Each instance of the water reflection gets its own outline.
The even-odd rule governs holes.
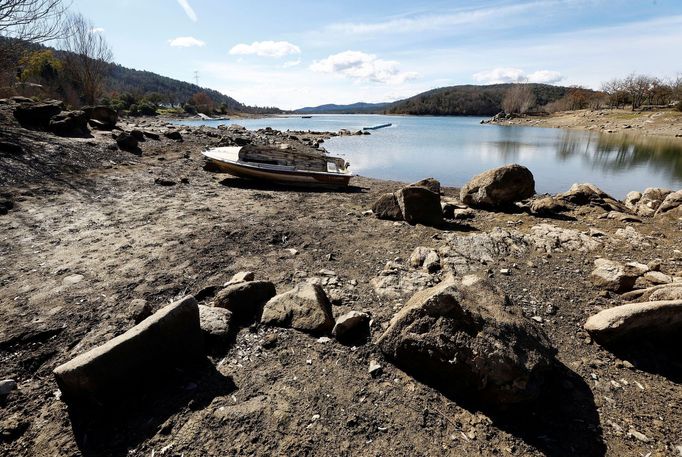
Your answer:
[[[647,187],[666,187],[676,189],[682,188],[682,139],[664,139],[632,135],[600,134],[592,132],[518,126],[479,125],[481,118],[469,117],[427,117],[360,115],[319,115],[309,119],[294,118],[244,119],[235,121],[252,130],[268,126],[281,130],[338,130],[343,128],[356,130],[364,126],[391,123],[393,127],[375,131],[370,136],[331,137],[324,145],[330,153],[342,156],[351,162],[353,172],[366,176],[404,181],[414,181],[431,175],[447,186],[461,186],[473,176],[487,169],[514,162],[527,166],[535,175],[537,192],[561,192],[576,182],[592,182],[619,199],[632,190],[642,190]]]

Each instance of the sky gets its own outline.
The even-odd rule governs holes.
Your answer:
[[[104,33],[118,64],[194,83],[196,71],[200,85],[221,91],[248,105],[269,106],[292,109],[329,103],[384,102],[405,98],[430,89],[452,85],[525,81],[599,88],[604,81],[634,72],[669,78],[682,72],[682,0],[495,0],[473,1],[381,0],[375,1],[271,0],[73,0],[73,8],[93,21],[93,33]]]

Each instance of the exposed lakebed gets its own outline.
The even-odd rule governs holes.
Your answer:
[[[295,116],[283,116],[255,119],[240,119],[225,121],[182,121],[188,125],[203,125],[238,124],[253,130],[268,127],[282,131],[289,130],[337,131],[341,129],[355,131],[365,127],[391,123],[391,127],[373,131],[371,135],[334,137],[323,143],[329,153],[343,157],[350,162],[353,173],[375,178],[410,181],[432,176],[449,186],[461,186],[473,176],[487,169],[514,162],[528,167],[535,175],[537,191],[553,193],[564,191],[576,182],[592,182],[615,197],[622,198],[630,191],[653,187],[665,187],[676,189],[682,188],[682,140],[603,134],[584,131],[514,126],[480,125],[481,117],[386,116],[380,115],[316,115],[310,118]]]

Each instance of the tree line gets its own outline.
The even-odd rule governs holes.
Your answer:
[[[530,84],[515,84],[506,91],[501,105],[503,112],[513,114],[523,114],[533,111],[545,112],[549,113],[585,109],[602,109],[606,108],[619,109],[629,108],[633,111],[645,109],[675,108],[682,111],[682,75],[667,80],[656,77],[634,74],[621,78],[616,78],[602,84],[601,90],[596,91],[579,86],[567,88],[565,95],[558,99],[545,104],[538,103]]]
[[[70,12],[63,0],[0,0],[0,97],[16,94],[44,97],[60,98],[73,108],[87,105],[104,104],[133,115],[153,115],[163,110],[195,114],[199,112],[209,115],[237,112],[263,113],[280,112],[277,108],[247,106],[217,91],[158,75],[152,72],[132,70],[113,63],[113,54],[102,32],[95,28],[93,23],[81,14]],[[56,49],[45,47],[52,44]]]

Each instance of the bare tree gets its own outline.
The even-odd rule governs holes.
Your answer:
[[[113,54],[103,35],[95,30],[92,23],[80,14],[73,14],[66,20],[66,36],[63,41],[63,49],[68,52],[65,57],[66,69],[82,92],[85,104],[95,104],[102,92],[103,84],[106,74],[107,67],[113,58]]]
[[[526,84],[514,84],[505,94],[502,103],[503,110],[507,113],[518,113],[523,114],[529,111],[536,103],[536,98],[530,86]]]
[[[27,43],[40,43],[61,37],[63,19],[65,15],[66,7],[62,0],[0,0],[0,72],[5,74],[6,83],[12,84],[15,78],[15,66]]]

